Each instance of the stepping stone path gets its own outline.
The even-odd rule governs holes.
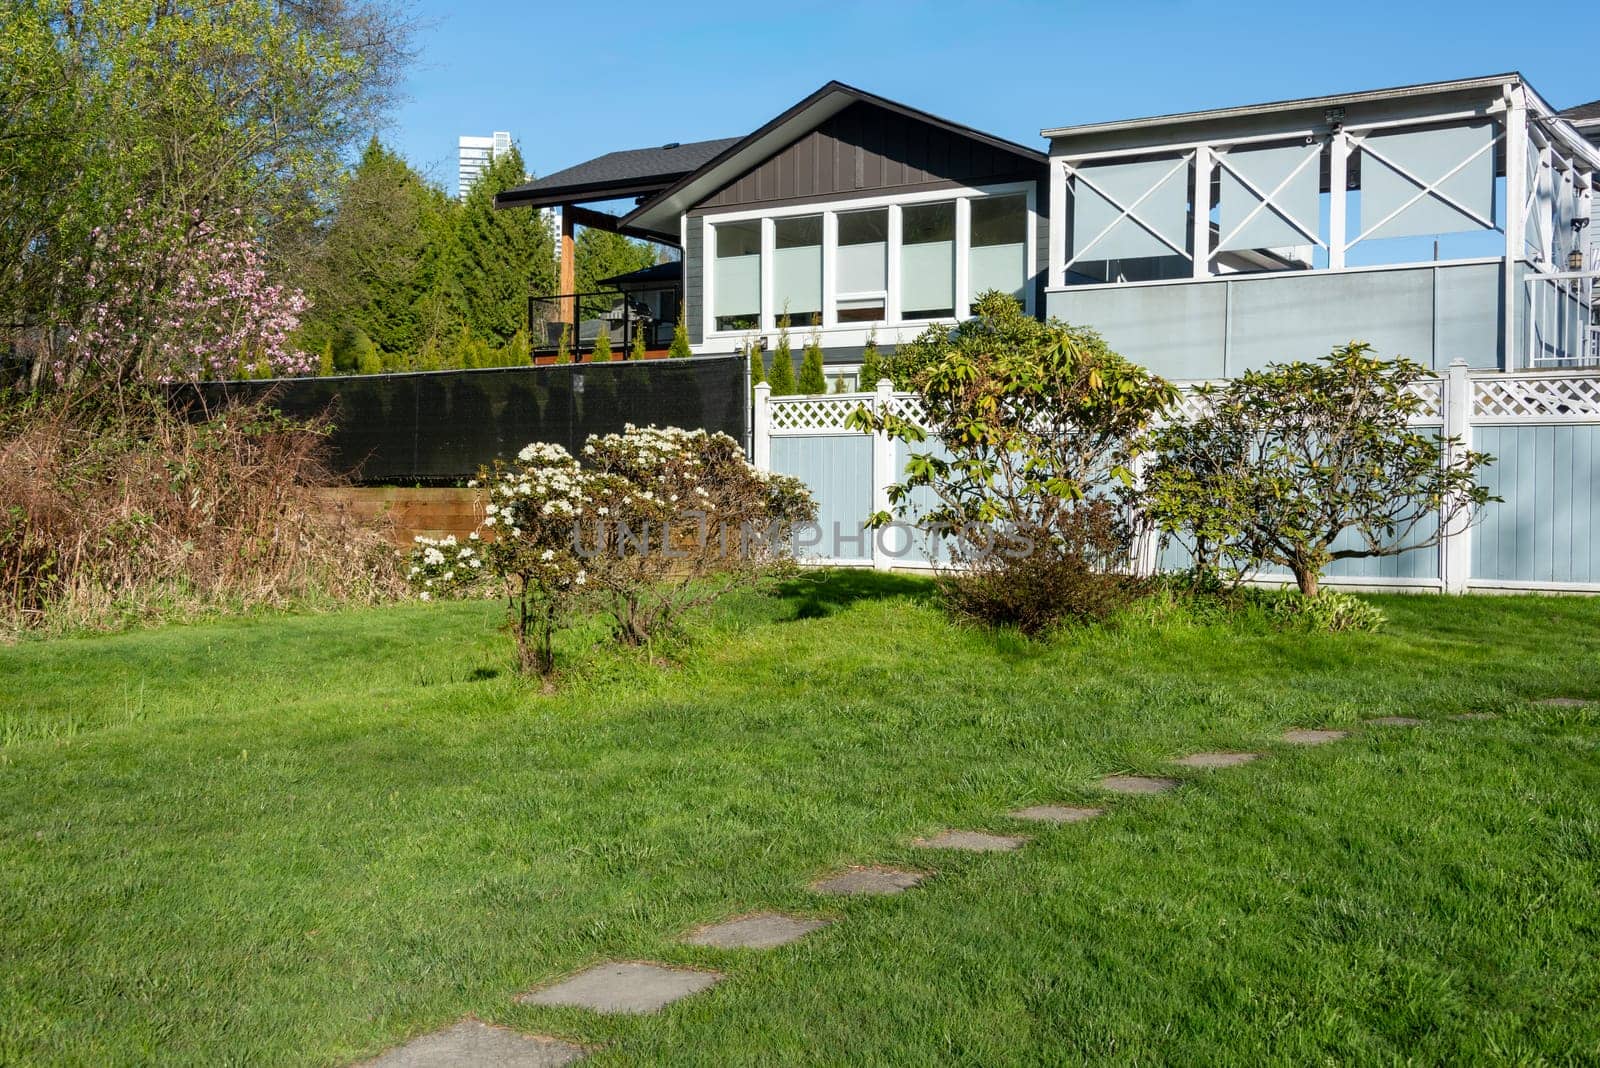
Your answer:
[[[921,848],[950,849],[978,852],[1000,852],[1016,850],[1029,840],[1024,836],[1009,836],[962,830],[947,830],[931,838],[914,839],[913,844]]]
[[[1099,783],[1102,789],[1118,793],[1147,795],[1161,793],[1175,788],[1180,784],[1179,780],[1169,778],[1131,775],[1113,775],[1102,778]]]
[[[515,1000],[520,1004],[579,1007],[602,1013],[643,1014],[653,1013],[669,1004],[710,987],[723,979],[719,973],[677,968],[639,962],[613,963],[597,965],[553,986],[520,995]]]
[[[1286,732],[1281,736],[1284,742],[1301,745],[1320,745],[1347,738],[1350,732],[1339,730],[1305,729],[1293,729]]]
[[[1211,769],[1240,766],[1258,759],[1261,754],[1252,752],[1203,752],[1193,754],[1177,759],[1173,763],[1184,767]]]
[[[1104,808],[1048,805],[1037,805],[1013,811],[1007,814],[1014,819],[1053,823],[1071,823],[1084,821],[1103,814]]]
[[[794,942],[812,932],[828,925],[829,921],[798,918],[775,913],[761,913],[702,927],[681,939],[686,944],[726,949],[767,949]]]
[[[1586,699],[1566,697],[1551,697],[1537,700],[1533,703],[1542,706],[1567,708],[1582,707],[1590,703]]]
[[[577,1062],[587,1055],[583,1048],[553,1038],[526,1035],[501,1027],[491,1026],[475,1020],[464,1020],[448,1028],[421,1036],[366,1063],[366,1068],[555,1068]]]
[[[894,895],[917,885],[926,877],[921,873],[885,868],[862,868],[848,871],[814,882],[811,887],[820,893],[854,895]]]
[[[1395,716],[1374,718],[1366,721],[1368,725],[1383,726],[1415,726],[1424,725],[1425,721],[1416,717]]]

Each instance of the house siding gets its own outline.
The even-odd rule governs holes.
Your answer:
[[[1037,177],[1046,167],[990,145],[864,102],[857,101],[783,149],[740,175],[691,209],[691,214],[741,209],[768,204],[822,201],[903,190],[979,184]]]
[[[703,231],[699,226],[687,226],[683,255],[683,271],[685,314],[688,333],[691,344],[699,344],[704,341],[703,316]]]

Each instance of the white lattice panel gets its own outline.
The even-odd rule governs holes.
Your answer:
[[[1588,420],[1600,419],[1600,376],[1499,376],[1473,380],[1473,419],[1489,420],[1530,421],[1557,419]]]
[[[889,402],[889,409],[890,413],[900,417],[913,424],[919,426],[925,425],[926,419],[926,411],[919,398],[912,394],[893,394]]]
[[[850,414],[863,404],[863,399],[855,397],[807,397],[803,398],[773,398],[770,403],[771,428],[774,432],[827,431],[843,431],[847,429],[846,422]]]
[[[1180,388],[1179,397],[1175,404],[1167,409],[1165,418],[1175,422],[1182,422],[1203,416],[1209,411],[1210,403],[1191,388]]]
[[[1423,407],[1415,414],[1414,419],[1425,421],[1441,419],[1443,415],[1443,395],[1444,383],[1436,378],[1411,384],[1406,390],[1419,398],[1423,401]]]

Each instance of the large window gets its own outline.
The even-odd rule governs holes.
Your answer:
[[[773,276],[775,314],[780,317],[787,315],[790,324],[801,326],[820,324],[822,313],[822,266],[823,220],[821,214],[775,220]]]
[[[990,191],[960,190],[934,195],[923,194],[772,213],[762,216],[714,216],[703,221],[707,259],[707,329],[713,333],[772,332],[780,327],[854,330],[861,334],[877,324],[912,326],[967,315],[977,295],[993,289],[1019,297],[1031,311],[1030,271],[1035,227],[1030,186],[1009,186]]]
[[[741,222],[722,223],[715,227],[715,254],[713,272],[713,289],[715,328],[720,331],[755,329],[760,325],[761,301],[761,224],[758,219]]]
[[[879,322],[886,318],[887,292],[888,209],[875,209],[842,213],[838,216],[837,291],[837,320],[842,323]]]
[[[987,291],[995,290],[1024,299],[1027,276],[1028,211],[1025,196],[1021,194],[972,200],[970,209],[969,292],[973,300]]]
[[[902,209],[901,260],[900,282],[902,319],[930,319],[954,316],[956,215],[954,202],[909,205]]]

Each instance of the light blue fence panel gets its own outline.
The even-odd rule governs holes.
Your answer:
[[[864,433],[853,432],[845,434],[774,436],[771,441],[771,470],[799,478],[810,487],[819,505],[818,521],[822,535],[821,543],[802,551],[803,556],[847,562],[871,562],[870,538],[859,537],[872,513],[873,492],[872,438]]]
[[[1472,535],[1472,579],[1524,583],[1600,583],[1600,540],[1593,534],[1600,521],[1600,425],[1485,425],[1475,429],[1473,447],[1496,456],[1496,463],[1487,469],[1483,482],[1504,502],[1487,505]]]
[[[919,487],[910,494],[904,514],[897,514],[897,521],[915,529],[909,532],[904,529],[884,530],[881,544],[891,557],[894,566],[929,566],[946,567],[951,563],[949,542],[935,536],[923,526],[925,513],[938,505],[938,497],[928,487]],[[911,445],[898,441],[893,442],[893,461],[896,480],[903,480],[912,453],[930,453],[940,459],[948,460],[952,458],[948,450],[935,438]]]

